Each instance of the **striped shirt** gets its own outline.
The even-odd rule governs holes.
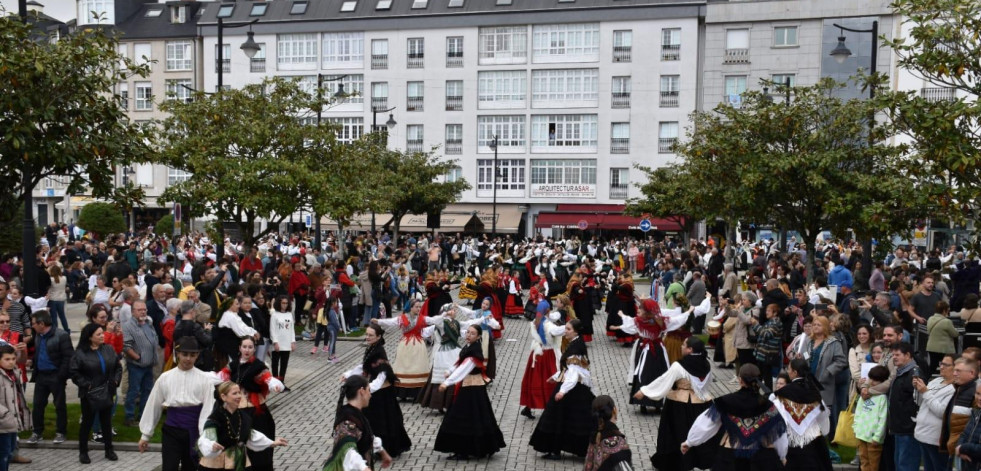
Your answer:
[[[141,324],[135,317],[127,322],[123,322],[124,346],[124,351],[127,349],[132,349],[141,356],[139,360],[134,360],[128,357],[126,358],[128,363],[138,367],[146,367],[153,366],[155,362],[156,348],[158,342],[155,330],[152,325],[152,320],[147,317]]]

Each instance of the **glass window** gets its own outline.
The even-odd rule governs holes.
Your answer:
[[[507,5],[511,5],[513,1],[514,0],[496,0],[496,5],[502,6]]]
[[[796,78],[795,74],[773,74],[771,77],[772,82],[776,85],[785,85],[788,79],[790,83],[790,87],[796,86]]]
[[[522,70],[517,71],[484,71],[478,72],[478,104],[480,109],[502,109],[525,108],[525,103],[527,92],[527,73]]]
[[[376,5],[376,10],[389,10],[391,7],[393,0],[378,0],[377,4]]]
[[[456,8],[463,7],[464,4],[464,0],[449,0],[448,7],[449,8]]]
[[[681,28],[668,28],[666,29],[662,29],[662,38],[661,61],[669,61],[680,60],[681,34]]]
[[[189,102],[191,99],[191,79],[170,79],[165,81],[166,95],[168,100],[176,100],[180,102]]]
[[[679,126],[678,122],[661,122],[659,125],[659,138],[664,139],[677,139],[679,132]]]
[[[527,26],[502,26],[500,27],[483,27],[479,29],[479,65],[505,64],[524,64],[527,59]]]
[[[343,12],[351,12],[355,10],[357,4],[357,0],[349,0],[351,1],[346,1],[342,3],[340,11]]]
[[[191,173],[185,171],[180,169],[168,168],[168,185],[175,185],[188,180],[192,177]]]
[[[614,47],[623,47],[630,48],[632,45],[632,30],[620,30],[618,31],[614,31],[613,40],[614,38]]]
[[[221,18],[227,18],[232,16],[235,6],[235,4],[222,4],[219,8],[218,13],[217,11],[216,17]]]
[[[577,107],[593,107],[598,106],[598,69],[558,69],[556,70],[534,70],[532,74],[532,106],[546,108]]]
[[[350,32],[346,33],[323,33],[323,63],[322,67],[326,69],[335,68],[359,68],[363,67],[364,55],[364,36],[363,32]]]
[[[413,0],[413,2],[411,8],[414,9],[424,9],[426,8],[428,4],[428,0]]]
[[[268,4],[264,3],[257,3],[253,4],[249,15],[253,17],[258,16],[263,16],[266,12]]]
[[[524,115],[503,115],[501,116],[478,116],[478,151],[482,153],[492,153],[491,143],[496,135],[498,138],[498,152],[525,152],[525,125],[526,119]]]
[[[445,85],[447,98],[459,98],[463,96],[463,80],[448,80]]]
[[[523,194],[526,186],[525,177],[525,161],[522,159],[500,159],[496,162],[497,170],[496,186],[498,190],[509,191],[518,191]],[[493,191],[495,179],[494,172],[495,160],[491,159],[479,159],[477,162],[478,169],[477,188],[478,194],[486,191],[488,195]]]
[[[797,26],[783,26],[774,28],[774,47],[785,47],[796,46],[798,45],[797,34]]]
[[[454,58],[463,58],[463,37],[456,36],[458,37],[447,37],[447,57]]]
[[[137,64],[142,65],[147,65],[152,67],[152,59],[153,61],[151,44],[147,43],[136,43],[134,46],[134,60]]]
[[[569,24],[537,25],[533,26],[533,54],[534,62],[594,62],[599,60],[599,23],[586,23],[584,24]]]
[[[409,38],[407,42],[407,52],[409,58],[416,58],[420,59],[424,57],[424,38]]]
[[[304,1],[296,1],[291,4],[290,15],[300,15],[305,13],[307,9],[308,2]]]
[[[364,74],[346,74],[344,75],[324,75],[323,88],[322,92],[324,97],[330,97],[339,91],[339,86],[343,85],[343,90],[349,96],[345,99],[345,103],[363,103],[364,99],[364,92],[363,88],[364,82]],[[339,79],[337,77],[344,77]]]
[[[338,142],[347,143],[351,143],[357,140],[363,135],[364,127],[362,117],[342,117],[340,118],[327,118],[327,122],[334,124],[336,127],[336,137]]]
[[[306,34],[280,34],[277,38],[277,61],[279,70],[311,70],[316,69],[317,65],[318,53],[317,47],[318,39],[318,35],[314,33],[308,33]]]
[[[446,124],[446,142],[461,142],[463,137],[463,124]]]
[[[727,97],[738,96],[746,91],[747,76],[743,75],[737,76],[725,76],[725,94]]]
[[[118,85],[118,100],[120,107],[124,110],[129,111],[129,90],[128,83],[123,82]]]
[[[565,152],[582,151],[596,151],[597,147],[598,122],[597,115],[540,115],[532,117],[532,152],[538,152],[561,151]]]
[[[726,31],[726,49],[749,49],[749,29],[730,29]]]
[[[135,111],[152,111],[153,105],[152,87],[151,82],[135,82]]]
[[[596,185],[596,167],[597,161],[593,159],[531,159],[531,185],[538,185],[548,184],[553,185]]]
[[[152,8],[147,10],[144,16],[148,18],[153,18],[160,17],[162,13],[162,8]]]
[[[78,23],[84,25],[91,24],[103,24],[112,25],[115,23],[114,18],[115,9],[113,0],[82,0],[78,2],[78,13],[76,18],[83,18]],[[151,17],[158,17],[161,13],[157,13]]]
[[[192,70],[191,40],[182,40],[180,41],[167,41],[165,46],[166,52],[166,70],[171,71],[175,71]]]

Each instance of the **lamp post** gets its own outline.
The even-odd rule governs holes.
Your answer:
[[[347,77],[347,75],[343,75],[330,79],[326,79],[324,74],[318,73],[318,80],[317,85],[318,99],[317,120],[316,124],[319,129],[322,119],[322,89],[324,81],[329,82],[339,81]],[[313,216],[315,219],[315,247],[322,250],[321,242],[321,225],[320,214],[315,212]],[[338,84],[338,90],[333,94],[334,99],[339,101],[346,99],[348,95],[344,92],[343,83]]]
[[[498,136],[494,135],[491,147],[494,151],[493,180],[493,192],[492,215],[492,238],[496,233],[497,214],[496,210],[497,200],[498,165]]]
[[[377,114],[393,111],[397,107],[393,107],[383,110],[379,109],[372,105],[373,120],[372,121],[372,131],[373,133],[377,131]],[[389,113],[389,118],[385,123],[387,128],[386,132],[394,127],[397,123],[394,119],[393,113]],[[373,238],[376,231],[376,214],[373,208],[371,214],[371,232]],[[386,141],[386,148],[387,146],[387,139]]]
[[[22,283],[23,293],[34,297],[38,296],[37,289],[37,270],[35,249],[36,245],[35,226],[33,208],[33,192],[34,186],[32,181],[31,164],[30,159],[24,159],[22,170],[22,187],[24,207],[22,225],[22,249],[23,269]],[[18,0],[18,11],[21,22],[26,24],[28,20],[27,0]]]

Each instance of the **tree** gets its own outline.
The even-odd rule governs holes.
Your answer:
[[[460,193],[471,188],[470,184],[463,179],[448,182],[445,178],[450,170],[457,165],[457,160],[445,160],[436,154],[435,149],[429,152],[403,152],[395,150],[384,150],[379,152],[377,162],[381,167],[379,180],[384,199],[379,205],[392,214],[394,223],[393,239],[398,239],[401,218],[407,214],[423,214],[440,211],[458,199]]]
[[[103,236],[114,233],[118,233],[125,232],[127,228],[125,220],[119,208],[113,204],[101,202],[93,202],[84,206],[81,211],[76,225],[87,231]]]
[[[158,220],[154,226],[154,233],[159,236],[169,239],[173,235],[174,227],[174,218],[172,214],[168,214],[163,216]]]
[[[789,103],[777,103],[761,92],[744,92],[742,107],[721,105],[709,113],[695,113],[686,140],[677,145],[677,151],[684,159],[680,165],[693,178],[687,186],[691,192],[705,192],[716,209],[707,216],[726,216],[756,222],[769,222],[783,228],[798,230],[811,248],[823,229],[842,235],[853,229],[859,238],[880,237],[909,232],[913,220],[928,213],[927,194],[919,184],[909,178],[906,146],[887,143],[897,132],[892,122],[869,119],[883,109],[879,100],[845,99],[836,96],[836,91],[845,85],[829,79],[823,79],[813,86],[792,88],[794,99]],[[807,257],[808,276],[812,275],[813,257]],[[777,93],[787,91],[777,84]],[[689,194],[685,200],[696,198]]]
[[[707,193],[691,191],[691,185],[696,182],[685,166],[674,164],[654,169],[638,165],[635,167],[646,174],[646,182],[642,184],[634,183],[644,196],[641,198],[629,200],[625,212],[632,216],[641,216],[648,214],[654,217],[671,220],[682,226],[684,241],[688,238],[697,222],[706,218],[718,209],[709,200]]]
[[[310,201],[311,197],[317,198],[330,164],[338,162],[334,127],[330,125],[310,126],[302,121],[317,107],[327,103],[300,88],[299,84],[289,79],[274,78],[239,89],[227,90],[214,94],[195,92],[193,101],[186,103],[174,100],[166,101],[160,108],[171,115],[162,122],[163,158],[169,166],[190,172],[191,178],[168,188],[160,198],[164,201],[190,202],[223,222],[231,222],[237,226],[247,247],[251,247],[258,238],[277,229],[283,221]],[[341,174],[341,178],[331,184],[348,185],[357,180],[357,175]],[[266,229],[259,230],[255,227],[262,219],[268,222]]]

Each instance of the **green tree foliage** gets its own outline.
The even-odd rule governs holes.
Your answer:
[[[114,188],[115,166],[150,161],[152,132],[129,121],[113,91],[115,85],[134,75],[145,77],[149,70],[147,65],[138,65],[118,54],[116,40],[103,29],[81,29],[56,41],[37,38],[30,25],[22,24],[17,16],[2,16],[0,21],[0,111],[0,216],[0,220],[10,220],[24,196],[23,180],[25,172],[31,189],[46,177],[57,175],[70,179],[68,193],[83,193],[120,202],[133,201],[142,195]]]
[[[171,238],[173,234],[174,226],[174,219],[172,214],[168,214],[163,216],[158,220],[154,226],[154,233],[165,238]]]
[[[630,215],[639,217],[648,214],[654,217],[672,220],[682,227],[685,240],[689,237],[696,223],[719,211],[709,192],[699,192],[691,191],[691,185],[697,183],[685,165],[673,164],[664,167],[652,168],[639,165],[635,167],[646,174],[646,183],[636,185],[641,191],[644,197],[632,199],[628,202],[625,212]]]
[[[109,234],[125,232],[127,228],[125,220],[122,213],[117,206],[109,203],[97,202],[93,202],[84,206],[80,212],[77,224],[81,228],[99,235],[101,237]]]

